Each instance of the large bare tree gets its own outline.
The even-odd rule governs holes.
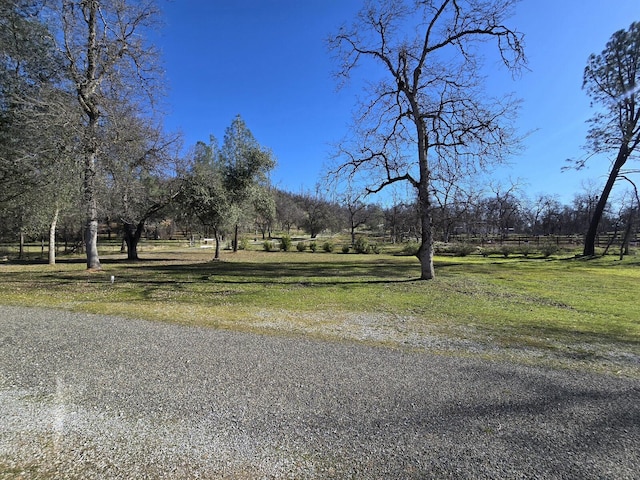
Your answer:
[[[360,65],[369,66],[368,75],[378,66],[383,75],[378,82],[372,81],[356,115],[352,138],[341,145],[336,174],[363,175],[368,179],[368,192],[376,192],[396,182],[406,181],[415,187],[420,212],[422,236],[418,255],[421,265],[421,280],[434,278],[433,256],[432,197],[434,183],[450,179],[452,173],[470,175],[509,154],[516,144],[509,120],[518,106],[510,96],[491,98],[484,92],[482,56],[489,51],[485,43],[494,42],[500,59],[510,70],[517,71],[525,61],[521,34],[504,24],[516,0],[384,0],[369,3],[362,9],[351,27],[344,27],[328,40],[340,63],[338,75],[347,80]]]
[[[99,220],[97,178],[98,164],[101,151],[100,130],[109,119],[104,116],[104,107],[111,97],[127,96],[128,100],[141,106],[153,99],[157,77],[155,50],[143,41],[145,28],[151,27],[157,19],[158,11],[153,0],[136,1],[130,0],[60,0],[60,24],[62,28],[62,50],[67,62],[67,69],[85,118],[82,137],[84,168],[83,179],[84,200],[86,207],[85,243],[88,269],[101,269],[97,245]]]

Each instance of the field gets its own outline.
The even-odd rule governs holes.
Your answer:
[[[182,324],[281,335],[299,335],[338,341],[357,341],[397,348],[435,351],[443,354],[476,355],[558,367],[579,368],[640,377],[640,259],[632,255],[619,262],[614,256],[585,261],[572,256],[545,258],[514,256],[510,257],[470,255],[465,257],[437,256],[435,281],[417,281],[419,266],[416,258],[388,253],[364,255],[336,253],[265,252],[256,247],[234,253],[224,251],[221,261],[212,261],[212,250],[144,243],[139,250],[143,261],[128,264],[113,249],[102,251],[103,271],[87,272],[83,257],[63,257],[54,267],[37,262],[0,262],[0,304],[40,306]]]

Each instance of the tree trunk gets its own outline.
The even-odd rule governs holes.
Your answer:
[[[99,223],[98,218],[96,183],[96,166],[98,150],[97,136],[98,124],[100,113],[94,97],[98,84],[97,78],[98,52],[97,30],[98,16],[98,4],[97,0],[91,0],[88,4],[85,20],[88,28],[87,35],[86,71],[78,90],[78,98],[81,106],[87,116],[88,121],[86,133],[84,176],[83,188],[86,207],[86,218],[85,241],[87,264],[87,268],[93,270],[101,270],[97,244]]]
[[[95,185],[95,170],[96,156],[95,152],[89,152],[85,160],[85,168],[84,189],[85,199],[87,207],[87,217],[85,235],[85,240],[87,264],[87,268],[93,270],[101,270],[101,265],[99,257],[97,244],[98,232],[98,212]]]
[[[24,257],[25,238],[24,233],[21,229],[19,236],[19,252],[18,259],[22,260]]]
[[[608,253],[609,249],[616,239],[618,235],[619,223],[620,222],[616,222],[613,235],[612,235],[608,241],[604,251],[602,255],[604,258]]]
[[[417,255],[421,265],[421,280],[432,280],[435,276],[435,271],[433,261],[434,250],[433,249],[433,230],[428,193],[425,188],[420,187],[419,199],[421,226],[421,243]]]
[[[215,250],[214,259],[217,260],[220,258],[220,237],[218,232],[217,229],[214,229],[215,246]]]
[[[60,210],[59,207],[56,207],[49,231],[48,259],[49,265],[55,265],[56,261],[56,228]]]
[[[235,226],[234,238],[233,243],[233,251],[234,253],[238,251],[238,232],[239,228],[237,223]]]
[[[124,240],[126,244],[127,250],[127,260],[134,261],[139,260],[138,252],[137,248],[142,234],[144,230],[144,220],[135,225],[127,222],[124,223]]]
[[[616,160],[610,173],[602,193],[597,203],[592,217],[590,223],[588,231],[585,237],[585,242],[583,252],[583,256],[595,256],[595,245],[598,228],[606,206],[609,196],[618,177],[621,169],[624,165],[629,155],[629,152],[626,143],[620,147]]]
[[[623,239],[620,248],[619,260],[623,260],[624,255],[629,255],[629,243],[631,235],[632,229],[634,211],[635,210],[631,209],[627,223]]]
[[[434,250],[433,239],[433,222],[431,208],[430,190],[431,186],[431,174],[428,162],[428,140],[425,126],[421,118],[416,118],[415,120],[418,143],[418,157],[420,177],[418,185],[416,185],[418,192],[418,204],[421,226],[421,244],[418,250],[418,256],[421,266],[421,280],[432,280],[435,276],[435,271],[433,261]],[[419,111],[417,103],[414,97],[410,97],[411,104],[415,112]]]

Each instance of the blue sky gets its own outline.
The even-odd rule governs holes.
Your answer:
[[[363,86],[355,82],[339,91],[332,74],[337,66],[326,46],[326,38],[344,23],[350,23],[363,2],[354,0],[174,0],[160,2],[164,12],[164,25],[158,41],[168,84],[166,129],[183,131],[187,148],[199,140],[207,141],[211,133],[221,140],[225,129],[237,114],[241,115],[258,141],[273,151],[278,163],[272,174],[273,183],[280,188],[297,193],[312,190],[319,179],[335,144],[346,134],[357,95]],[[557,195],[566,203],[589,181],[603,184],[608,165],[607,160],[593,161],[585,171],[560,172],[567,158],[581,157],[587,128],[585,121],[592,116],[589,99],[581,88],[583,70],[589,54],[601,52],[612,33],[640,19],[640,2],[636,0],[522,0],[509,24],[524,33],[530,71],[514,81],[506,71],[498,71],[488,79],[491,92],[513,92],[524,101],[516,127],[520,133],[532,132],[525,139],[523,153],[512,158],[510,167],[495,171],[496,178],[518,180],[531,198],[539,193]]]

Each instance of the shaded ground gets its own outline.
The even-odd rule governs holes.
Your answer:
[[[511,364],[329,342],[245,334],[44,310],[0,306],[0,478],[581,478],[636,478],[640,469],[640,380],[629,378],[528,367]]]

